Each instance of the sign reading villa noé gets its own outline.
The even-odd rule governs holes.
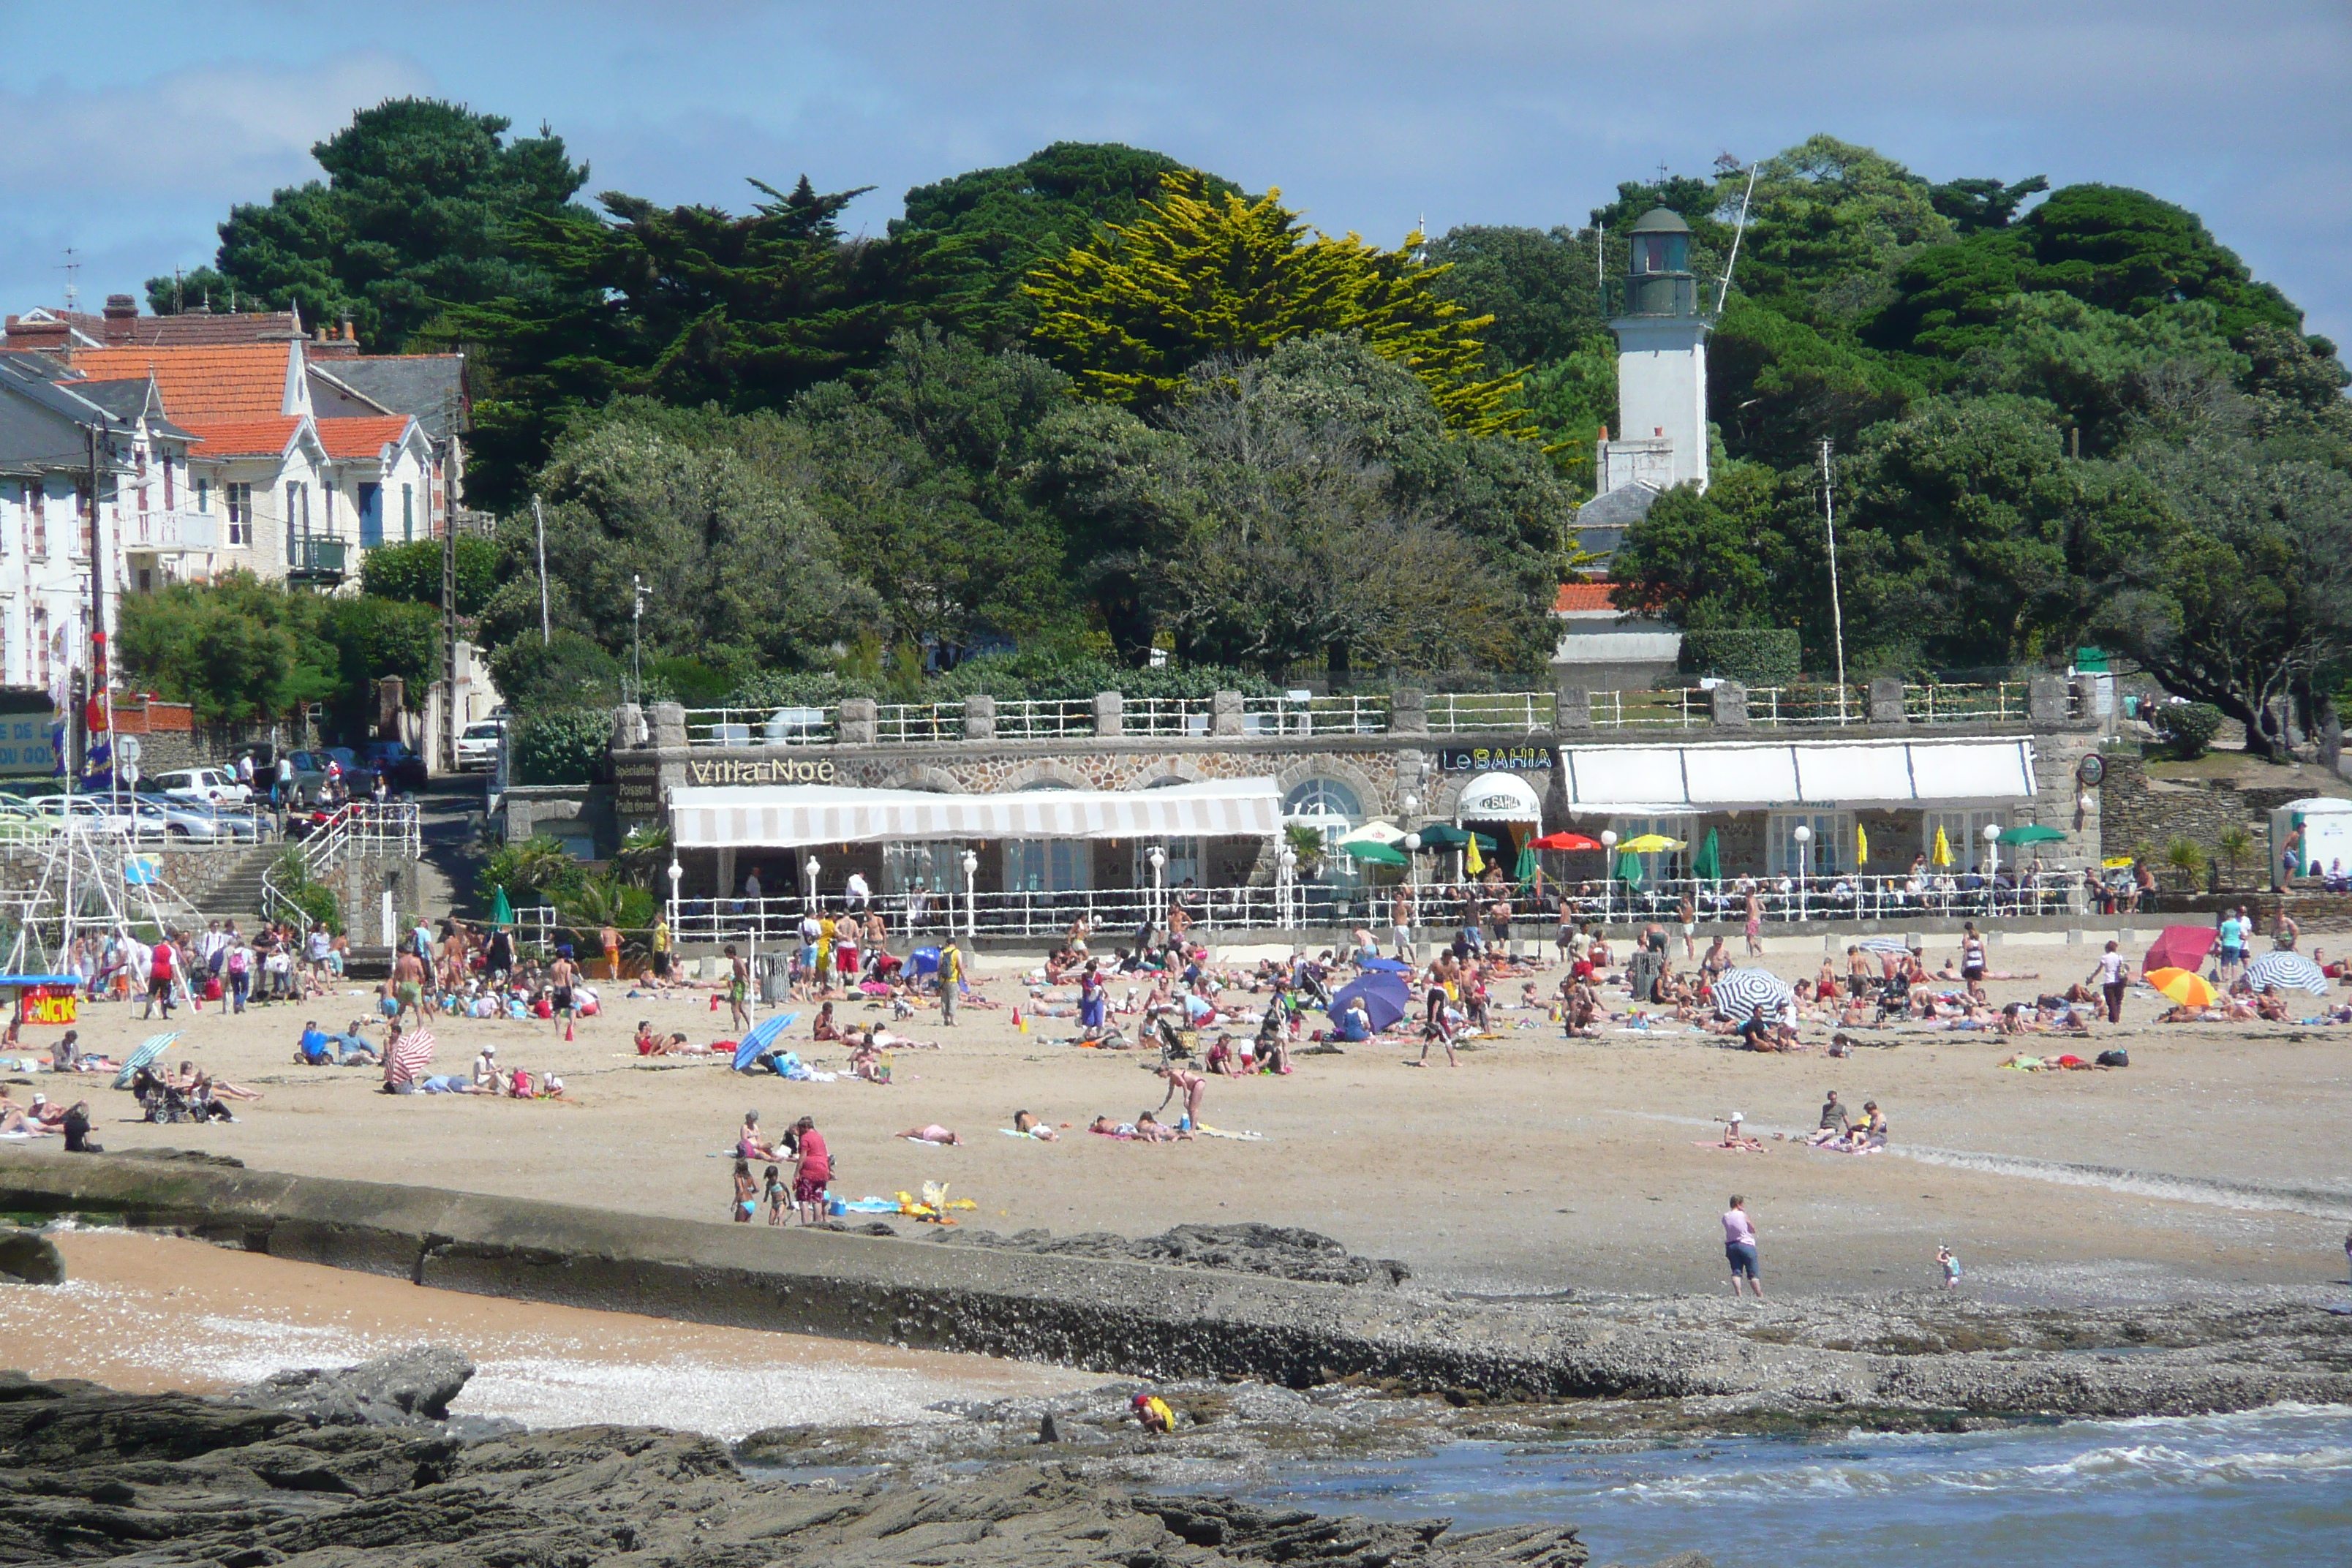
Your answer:
[[[690,761],[686,764],[694,785],[834,784],[838,776],[835,762],[828,760],[777,759],[751,761]]]

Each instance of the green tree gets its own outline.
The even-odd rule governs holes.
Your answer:
[[[878,362],[897,327],[921,316],[949,278],[937,247],[889,240],[848,243],[839,230],[840,211],[863,190],[819,195],[803,177],[788,195],[751,181],[766,198],[743,216],[698,205],[669,208],[616,191],[599,196],[607,217],[573,211],[526,214],[515,230],[513,247],[549,281],[546,289],[501,297],[453,313],[454,329],[483,345],[490,387],[473,405],[478,461],[473,489],[495,506],[512,506],[522,497],[521,476],[549,455],[565,424],[620,395],[654,397],[681,407],[712,404],[728,412],[780,410],[807,388]]]
[[[1874,150],[1819,134],[1758,164],[1747,232],[1738,262],[1738,286],[1751,297],[1769,300],[1781,311],[1817,325],[1844,325],[1862,321],[1893,298],[1893,278],[1903,261],[1922,250],[1942,246],[1955,237],[1953,224],[1937,209],[1929,183]],[[1716,190],[1718,205],[1734,211],[1747,185],[1746,171],[1727,169]]]
[[[509,243],[518,216],[562,213],[587,178],[586,166],[572,164],[561,138],[543,128],[538,136],[507,141],[510,121],[438,100],[397,98],[356,113],[350,126],[311,148],[328,180],[279,190],[268,205],[237,205],[220,228],[221,246],[214,267],[185,279],[152,278],[147,284],[151,309],[161,314],[200,306],[252,308],[299,309],[308,323],[329,324],[349,312],[362,341],[378,352],[396,352],[409,343],[448,306],[532,292],[539,283]]]
[[[1442,269],[1417,261],[1411,247],[1391,252],[1368,246],[1353,233],[1337,239],[1310,232],[1297,213],[1280,205],[1278,189],[1255,201],[1210,192],[1200,175],[1171,176],[1137,223],[1111,226],[1033,274],[1029,290],[1039,310],[1035,339],[1088,396],[1148,407],[1172,402],[1189,391],[1191,367],[1213,358],[1251,359],[1288,340],[1321,332],[1358,332],[1376,353],[1407,365],[1426,384],[1451,426],[1478,435],[1525,430],[1516,377],[1489,375],[1480,332],[1488,323],[1435,292]]]
[[[441,541],[424,540],[407,543],[383,545],[368,552],[362,562],[361,588],[367,596],[440,606],[443,583],[444,546]],[[491,540],[473,534],[460,534],[457,540],[457,612],[463,617],[480,614],[498,582],[499,551]]]
[[[1526,227],[1470,226],[1453,229],[1428,246],[1428,261],[1447,269],[1432,282],[1436,291],[1475,315],[1490,319],[1481,331],[1494,372],[1505,374],[1517,367],[1561,360],[1582,351],[1604,326],[1592,238],[1563,227],[1542,230]]]
[[[341,660],[320,633],[319,600],[297,597],[241,572],[229,572],[207,584],[174,584],[152,594],[122,597],[116,643],[122,675],[170,700],[188,702],[205,721],[236,724],[281,718],[303,703],[331,700],[341,693]]]
[[[1182,172],[1182,165],[1161,153],[1116,143],[1055,142],[1017,163],[974,171],[907,191],[904,216],[888,225],[889,237],[904,243],[934,245],[948,281],[940,299],[940,314],[989,348],[1008,347],[1026,338],[1035,322],[1035,304],[1024,289],[1027,275],[1096,235],[1102,225],[1134,223],[1160,191],[1164,176]],[[1204,187],[1216,195],[1240,189],[1214,174],[1202,174]]]

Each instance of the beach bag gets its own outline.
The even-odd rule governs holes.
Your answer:
[[[2096,1065],[2107,1068],[2126,1068],[2130,1065],[2127,1052],[2118,1047],[2100,1052],[2095,1059]]]
[[[210,1001],[220,1001],[223,996],[223,987],[220,980],[215,976],[206,980],[204,990],[204,999]]]

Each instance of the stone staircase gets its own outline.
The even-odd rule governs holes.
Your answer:
[[[286,844],[273,841],[257,845],[242,852],[236,864],[217,879],[199,900],[207,919],[235,919],[240,931],[250,932],[261,923],[263,901],[262,886],[264,875],[284,851]]]

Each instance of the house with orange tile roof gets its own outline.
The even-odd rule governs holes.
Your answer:
[[[1603,574],[1559,584],[1551,616],[1559,629],[1551,663],[1555,683],[1595,690],[1648,690],[1673,683],[1682,642],[1680,632],[1653,616],[1620,609],[1611,600],[1615,585]]]

